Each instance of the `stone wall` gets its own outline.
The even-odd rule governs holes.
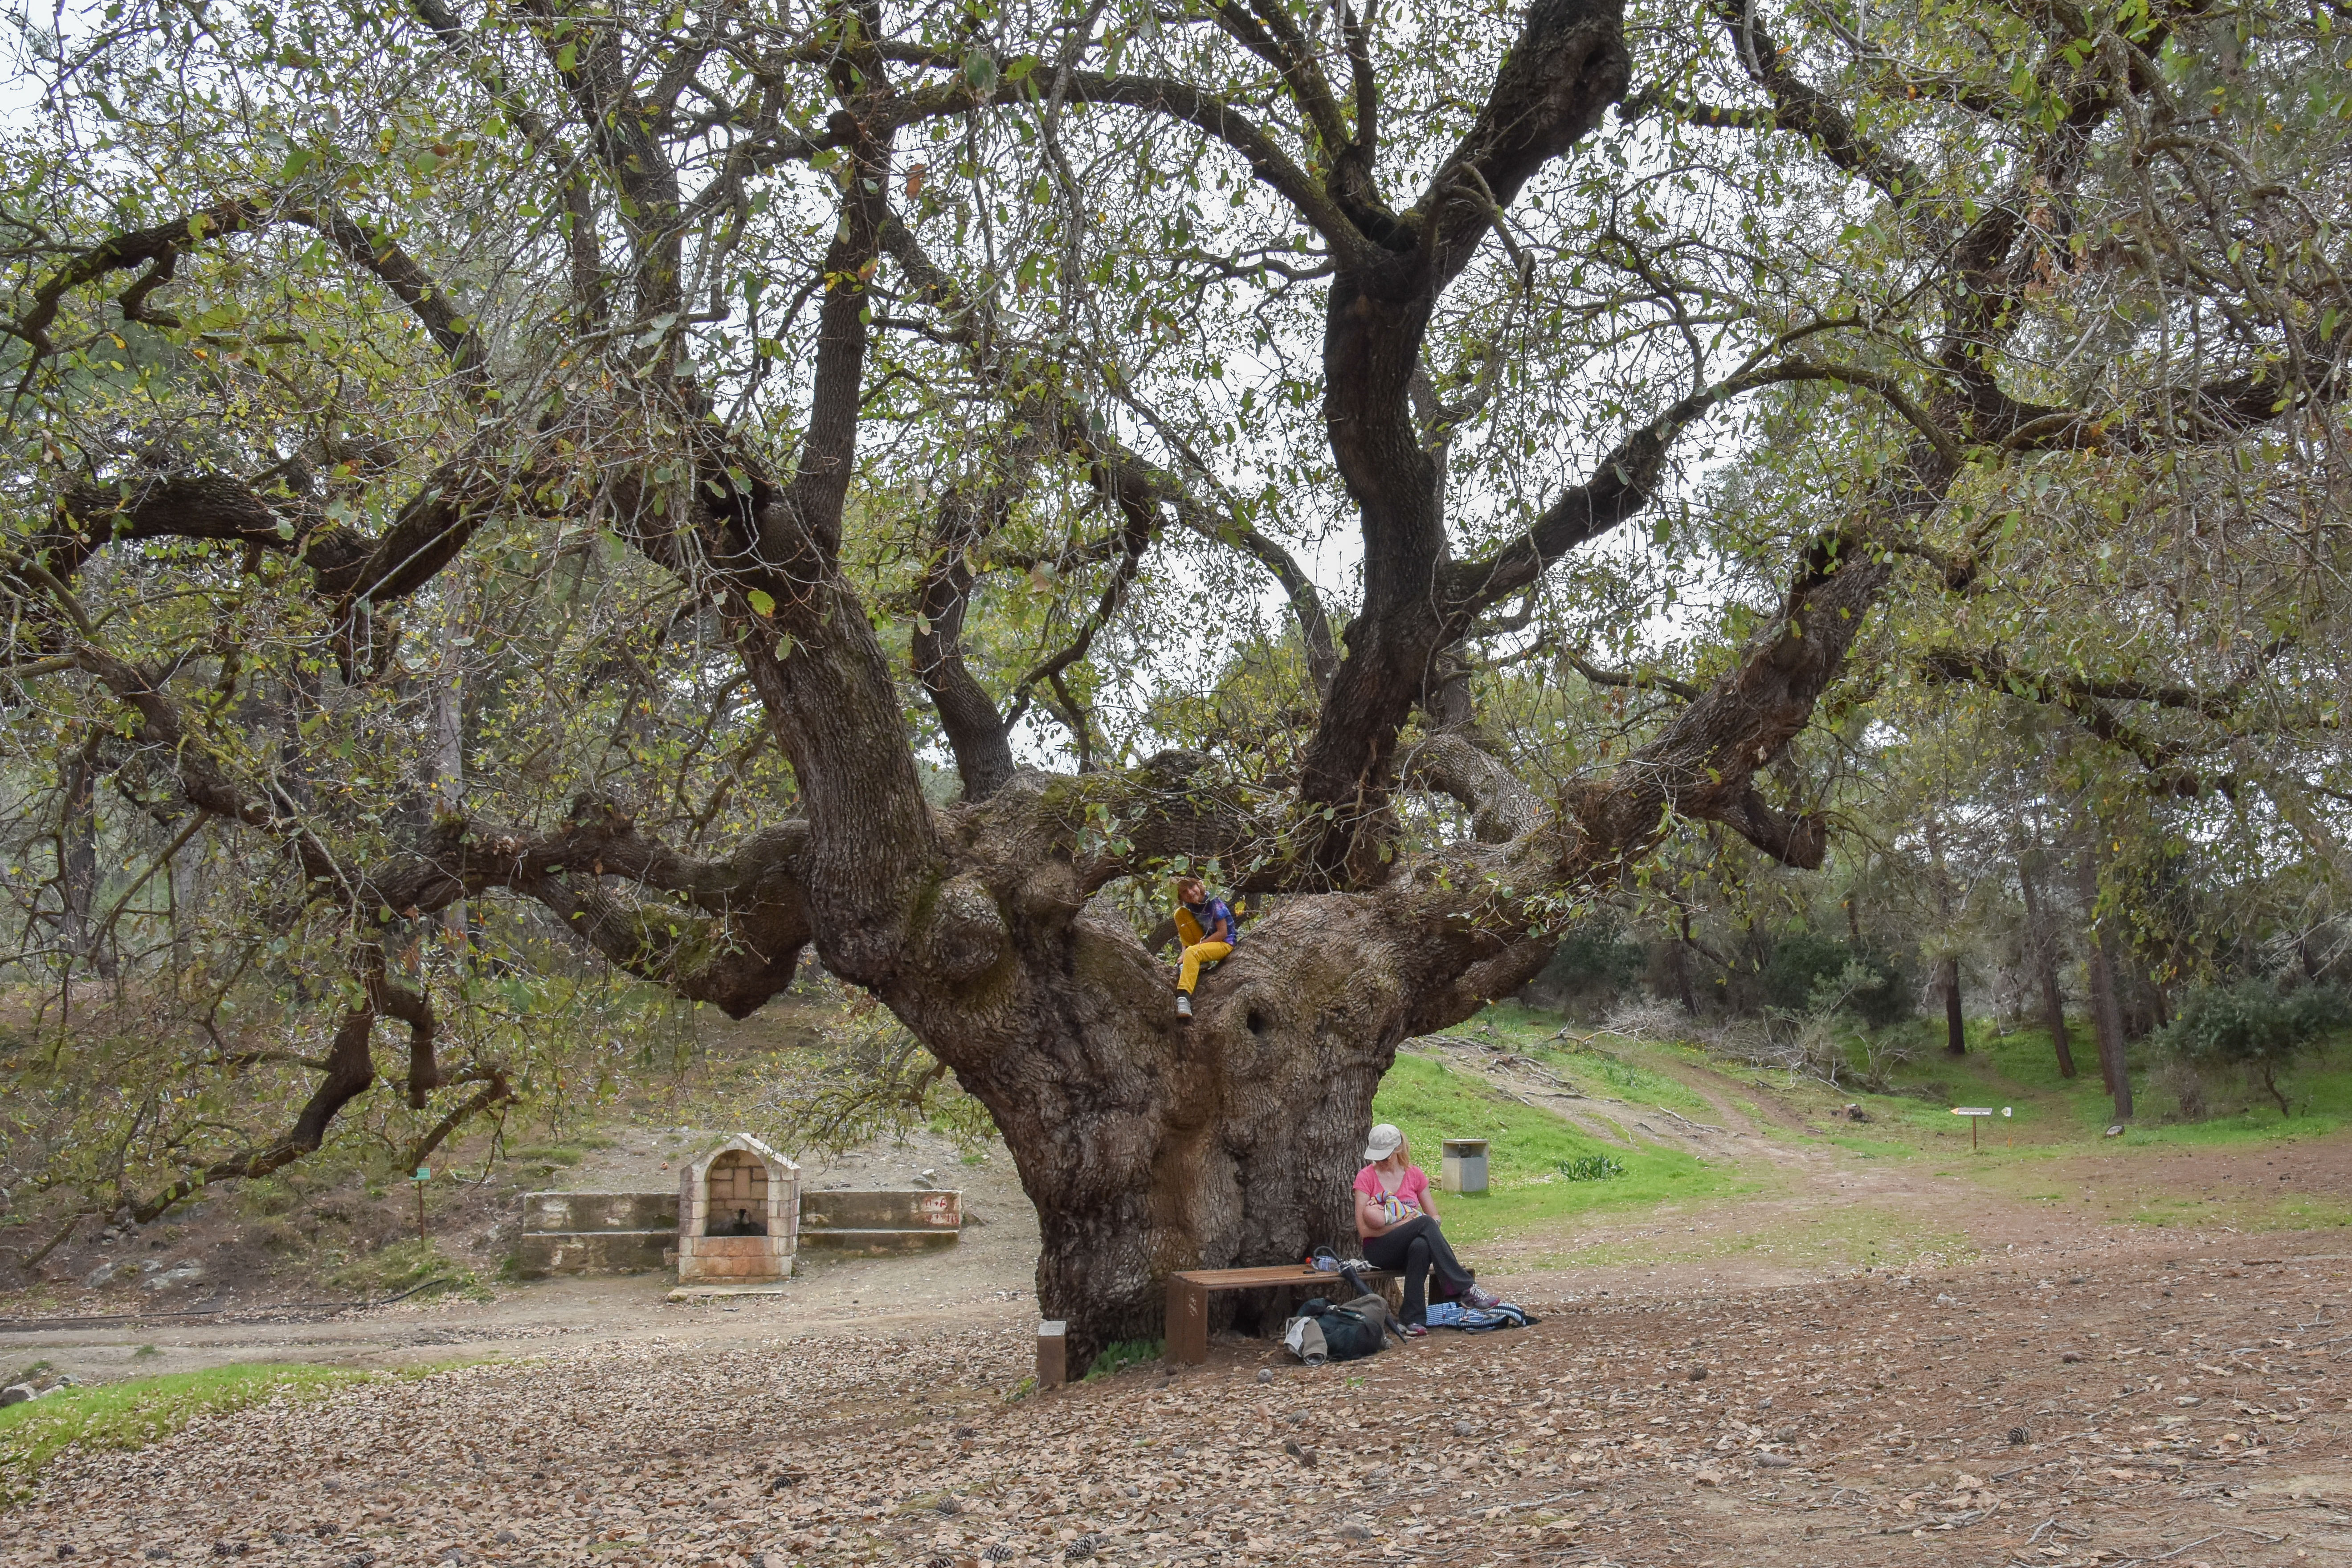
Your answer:
[[[522,1198],[522,1230],[518,1247],[518,1272],[527,1279],[552,1274],[627,1272],[667,1268],[677,1242],[677,1198],[669,1193],[531,1193]]]
[[[763,1205],[770,1235],[701,1235],[718,1218],[708,1198],[708,1160],[687,1166],[677,1193],[541,1192],[523,1195],[518,1268],[522,1276],[650,1271],[677,1265],[680,1282],[745,1282],[787,1279],[802,1246],[848,1255],[887,1255],[954,1246],[961,1229],[961,1193],[929,1190],[800,1192],[797,1167],[782,1161],[787,1178],[778,1183],[772,1166]],[[682,1236],[682,1215],[696,1229]]]

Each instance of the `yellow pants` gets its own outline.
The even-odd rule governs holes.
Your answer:
[[[1230,942],[1203,941],[1202,929],[1194,916],[1180,905],[1173,917],[1182,948],[1178,990],[1188,996],[1195,988],[1202,967],[1229,956],[1234,949]]]

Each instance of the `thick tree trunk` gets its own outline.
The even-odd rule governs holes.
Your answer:
[[[1171,978],[1121,923],[1082,919],[1068,938],[1076,980],[1049,995],[1060,1026],[1024,1051],[1002,1053],[958,1077],[989,1106],[1013,1150],[1044,1228],[1036,1288],[1043,1310],[1070,1319],[1074,1351],[1082,1363],[1112,1340],[1160,1336],[1166,1274],[1176,1269],[1294,1262],[1322,1244],[1353,1253],[1352,1206],[1343,1173],[1358,1163],[1374,1091],[1402,1036],[1403,1003],[1394,981],[1377,973],[1396,956],[1382,939],[1340,913],[1292,905],[1251,930],[1236,954],[1201,987],[1190,1026],[1174,1018]]]
[[[927,977],[885,999],[991,1111],[1010,1147],[1044,1231],[1036,1286],[1043,1313],[1067,1320],[1079,1364],[1114,1340],[1160,1336],[1168,1273],[1182,1268],[1290,1263],[1328,1244],[1348,1256],[1356,1250],[1348,1177],[1359,1163],[1374,1091],[1402,1041],[1472,1015],[1488,995],[1509,994],[1539,970],[1552,944],[1432,937],[1425,910],[1391,893],[1288,898],[1248,926],[1235,953],[1201,984],[1191,1025],[1174,1015],[1174,966],[1153,954],[1117,910],[1091,906],[1063,921],[1043,911],[1014,926],[1009,958],[962,987],[941,987]],[[1035,902],[1038,881],[1000,896]],[[982,879],[968,872],[947,884],[953,890]],[[1248,1320],[1255,1302],[1223,1305]],[[1018,780],[998,800],[1024,792]]]

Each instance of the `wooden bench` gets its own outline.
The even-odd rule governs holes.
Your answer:
[[[1208,1309],[1212,1293],[1247,1289],[1303,1288],[1335,1299],[1353,1293],[1345,1278],[1302,1263],[1283,1266],[1179,1272],[1169,1277],[1164,1353],[1171,1363],[1198,1365],[1207,1360]],[[1398,1274],[1359,1264],[1354,1271],[1368,1283],[1378,1286],[1398,1281]]]

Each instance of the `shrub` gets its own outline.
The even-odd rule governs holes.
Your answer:
[[[2200,987],[2189,993],[2173,1022],[2155,1037],[2159,1049],[2198,1067],[2237,1067],[2257,1077],[2281,1108],[2283,1116],[2292,1115],[2291,1103],[2277,1083],[2277,1076],[2323,1035],[2352,1018],[2352,1007],[2342,994],[2331,987],[2311,986],[2285,993],[2264,980],[2245,980],[2231,984]]]
[[[1567,1006],[1581,1003],[1606,1005],[1633,988],[1648,965],[1647,949],[1642,942],[1624,934],[1615,920],[1603,913],[1571,926],[1541,973],[1525,988],[1528,998],[1543,1005]]]
[[[2186,1058],[2174,1054],[2160,1061],[2149,1077],[2148,1089],[2160,1100],[2168,1098],[2175,1106],[2174,1119],[2182,1121],[2200,1121],[2211,1115],[2211,1088],[2202,1068]]]
[[[324,1274],[325,1283],[338,1288],[360,1291],[372,1298],[420,1292],[420,1288],[436,1284],[466,1292],[473,1290],[478,1283],[472,1270],[446,1258],[435,1244],[412,1238],[393,1242],[373,1252],[363,1254]]]
[[[1882,953],[1804,929],[1786,935],[1777,941],[1762,974],[1768,1004],[1792,1013],[1812,1008],[1824,984],[1843,990],[1842,1005],[1875,1029],[1910,1017],[1914,1010],[1915,988],[1908,966],[1900,955]],[[1872,972],[1869,984],[1849,985],[1850,966],[1858,963]]]
[[[1625,1168],[1620,1161],[1605,1153],[1596,1153],[1558,1162],[1559,1173],[1570,1181],[1601,1181],[1625,1175]]]

